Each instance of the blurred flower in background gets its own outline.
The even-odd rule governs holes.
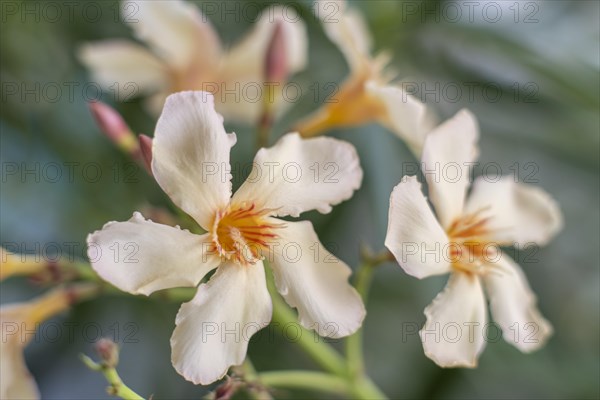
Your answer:
[[[275,7],[264,10],[253,28],[238,44],[227,50],[223,48],[218,36],[207,17],[195,6],[182,0],[136,1],[122,1],[121,9],[122,17],[134,31],[136,38],[146,43],[151,50],[132,41],[119,39],[83,45],[78,53],[80,60],[90,69],[95,80],[105,89],[118,85],[134,84],[135,94],[150,95],[146,105],[156,116],[161,111],[166,97],[171,93],[187,90],[201,90],[213,92],[217,103],[217,110],[227,118],[253,123],[259,118],[262,104],[258,99],[263,97],[264,65],[269,44],[275,28],[279,23],[291,75],[306,67],[307,41],[304,22],[291,10]],[[259,85],[251,89],[258,94],[254,100],[227,101],[227,97],[250,84]],[[125,97],[132,92],[122,91]]]
[[[77,286],[61,287],[53,290],[30,301],[10,304],[3,304],[0,308],[0,318],[2,338],[0,345],[0,395],[2,399],[36,399],[41,397],[37,386],[25,363],[24,350],[28,343],[33,340],[41,323],[68,309],[71,305],[88,297],[96,291],[93,285],[81,284]]]
[[[305,138],[325,133],[331,129],[358,126],[371,122],[378,122],[386,126],[404,140],[414,153],[419,157],[425,136],[435,125],[435,118],[423,103],[401,88],[391,83],[395,77],[390,67],[390,54],[384,51],[375,57],[371,57],[372,45],[371,36],[360,12],[350,7],[349,3],[344,0],[333,1],[321,0],[315,2],[315,12],[320,19],[324,30],[330,40],[338,46],[350,68],[350,75],[320,109],[300,122],[296,128]]]

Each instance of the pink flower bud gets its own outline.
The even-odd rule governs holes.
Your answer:
[[[241,383],[235,380],[228,376],[225,382],[217,387],[214,392],[214,400],[227,400],[231,399],[233,395],[237,392],[241,385]]]
[[[106,338],[102,338],[102,339],[95,343],[95,349],[104,364],[105,365],[110,368],[113,368],[117,366],[119,358],[119,352],[118,345],[111,340]]]
[[[104,103],[98,101],[88,103],[90,110],[100,129],[105,135],[123,151],[130,154],[135,154],[138,150],[138,144],[135,136],[119,113],[111,107]]]
[[[283,23],[281,21],[277,21],[273,30],[273,34],[266,53],[265,72],[265,77],[267,82],[282,82],[286,81],[288,73],[288,66],[285,39],[285,35]]]
[[[139,142],[139,146],[143,162],[149,174],[152,175],[151,163],[152,161],[152,139],[144,134],[140,134],[138,137]]]

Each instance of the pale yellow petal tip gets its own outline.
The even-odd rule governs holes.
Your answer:
[[[15,254],[3,248],[0,248],[0,281],[1,281],[14,276],[26,276],[41,272],[47,267],[48,263],[39,255],[35,255]]]
[[[424,353],[426,357],[433,361],[436,365],[442,368],[459,368],[476,369],[478,366],[478,356],[476,356],[470,360],[444,360],[440,358],[432,352],[424,349]]]
[[[307,138],[319,136],[334,128],[334,125],[329,114],[326,109],[320,109],[300,121],[295,125],[293,130],[299,133],[302,137]]]

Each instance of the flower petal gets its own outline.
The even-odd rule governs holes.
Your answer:
[[[405,272],[420,279],[426,277],[450,272],[450,262],[443,252],[447,247],[449,239],[435,217],[421,190],[421,186],[416,177],[405,176],[392,192],[390,199],[389,219],[385,245],[392,253]]]
[[[349,7],[346,1],[342,0],[333,1],[329,0],[320,0],[315,3],[317,16],[321,21],[325,32],[331,41],[336,44],[345,57],[351,69],[356,70],[364,67],[371,59],[370,52],[372,41],[367,25],[361,14],[357,11]]]
[[[373,81],[366,82],[366,90],[381,101],[387,111],[388,118],[385,122],[392,131],[407,143],[409,147],[417,157],[421,157],[422,150],[426,135],[435,127],[435,120],[426,105],[400,87],[387,85],[388,86],[382,86]]]
[[[208,19],[192,4],[179,0],[167,0],[139,1],[129,0],[123,2],[121,9],[122,17],[133,29],[137,38],[147,43],[165,62],[179,70],[193,68],[200,70],[215,67],[219,59],[221,51],[219,39]]]
[[[427,320],[420,334],[424,349],[426,355],[441,367],[464,367],[473,368],[477,366],[477,358],[485,346],[485,333],[484,329],[487,323],[487,313],[484,295],[479,277],[459,272],[452,274],[445,288],[425,310]]]
[[[245,266],[233,263],[223,264],[207,284],[200,285],[196,295],[191,301],[182,305],[177,315],[176,326],[171,339],[172,355],[172,362],[176,370],[188,380],[196,384],[209,384],[223,377],[230,366],[240,364],[244,361],[250,336],[269,324],[272,314],[272,304],[266,285],[264,268],[261,261],[253,265]]]
[[[192,287],[197,285],[207,273],[218,266],[220,259],[216,254],[211,254],[210,249],[211,240],[209,235],[195,235],[190,232],[145,220],[141,214],[136,212],[131,219],[125,222],[109,222],[100,230],[87,236],[88,256],[94,270],[105,280],[122,290],[130,293],[148,295],[155,291],[168,288],[187,286]]]
[[[264,102],[255,97],[252,87],[256,87],[261,96],[267,96],[266,92],[261,94],[265,77],[265,64],[268,48],[276,26],[280,24],[286,51],[286,62],[289,75],[294,74],[305,68],[307,62],[308,48],[308,41],[305,24],[292,8],[276,6],[265,9],[251,31],[223,57],[220,67],[220,77],[228,91],[235,90],[240,96],[239,101],[231,101],[231,96],[226,93],[216,93],[216,109],[226,117],[244,122],[255,122],[261,114]],[[286,104],[283,96],[278,95],[282,90],[282,86],[275,87],[274,106],[277,111]]]
[[[0,321],[2,328],[2,339],[0,343],[0,399],[40,399],[40,394],[37,385],[26,365],[24,355],[24,349],[27,343],[31,338],[30,332],[36,329],[35,324],[28,324],[26,321],[27,314],[31,312],[33,303],[28,302],[3,305],[0,309]],[[36,321],[37,324],[43,321]]]
[[[252,202],[262,209],[274,209],[274,215],[281,216],[290,215],[296,217],[301,213],[315,209],[322,213],[329,213],[334,205],[350,198],[355,190],[360,187],[363,175],[356,150],[350,143],[327,137],[303,139],[295,132],[283,136],[273,147],[259,150],[254,160],[253,169],[249,177],[234,195],[233,202]]]
[[[91,71],[92,79],[104,88],[112,88],[116,84],[119,89],[115,93],[122,100],[128,100],[140,94],[150,94],[168,86],[168,71],[164,64],[145,48],[133,42],[125,40],[112,40],[102,42],[85,44],[78,49],[77,58]]]
[[[468,199],[466,208],[467,212],[474,212],[485,209],[486,214],[491,216],[487,227],[493,231],[494,239],[504,243],[508,242],[521,247],[534,243],[540,245],[546,245],[563,227],[563,218],[557,203],[548,193],[539,188],[515,182],[512,176],[506,176],[498,181],[491,181],[484,177],[477,178],[473,185],[472,191]]]
[[[337,338],[347,336],[355,332],[361,325],[366,313],[362,300],[356,291],[348,282],[351,271],[347,265],[327,251],[320,242],[311,223],[307,221],[287,222],[285,227],[278,231],[278,238],[272,246],[272,267],[277,289],[290,306],[297,308],[301,325],[309,329],[314,329],[320,336]]]
[[[230,150],[237,140],[235,134],[227,134],[224,129],[222,117],[214,110],[213,96],[206,92],[179,92],[168,97],[161,116],[157,123],[153,143],[152,169],[154,176],[161,187],[180,208],[192,216],[204,229],[209,230],[216,211],[226,206],[229,202],[231,195]]]
[[[470,181],[471,166],[478,156],[478,148],[477,143],[479,134],[477,122],[474,116],[470,111],[463,109],[450,119],[440,125],[427,135],[422,153],[422,168],[428,183],[430,199],[434,206],[439,219],[443,227],[447,228],[452,224],[453,220],[462,214],[466,194]]]
[[[542,316],[537,307],[537,298],[529,286],[527,279],[520,267],[507,255],[503,254],[499,261],[493,265],[493,271],[484,276],[484,282],[490,301],[490,307],[493,319],[502,328],[504,340],[513,345],[523,352],[531,352],[543,346],[552,333],[552,328],[549,322]]]

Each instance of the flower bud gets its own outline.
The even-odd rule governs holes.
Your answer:
[[[151,163],[152,161],[152,139],[144,134],[140,134],[138,137],[139,142],[139,146],[143,162],[149,174],[152,175]]]
[[[116,146],[124,152],[133,156],[135,156],[139,151],[139,146],[135,136],[120,114],[116,110],[104,103],[97,101],[88,103],[90,110],[100,129]]]
[[[276,22],[273,30],[272,37],[267,50],[265,66],[265,80],[272,83],[276,82],[281,83],[287,81],[288,71],[288,64],[285,37],[284,27],[281,21]]]
[[[228,376],[225,382],[217,387],[214,392],[212,396],[214,400],[228,400],[232,398],[232,397],[238,390],[242,386],[241,382],[235,380]]]
[[[105,366],[109,368],[114,368],[117,366],[119,359],[119,350],[118,345],[111,340],[106,338],[103,338],[96,342],[95,346],[95,350],[99,356]]]

